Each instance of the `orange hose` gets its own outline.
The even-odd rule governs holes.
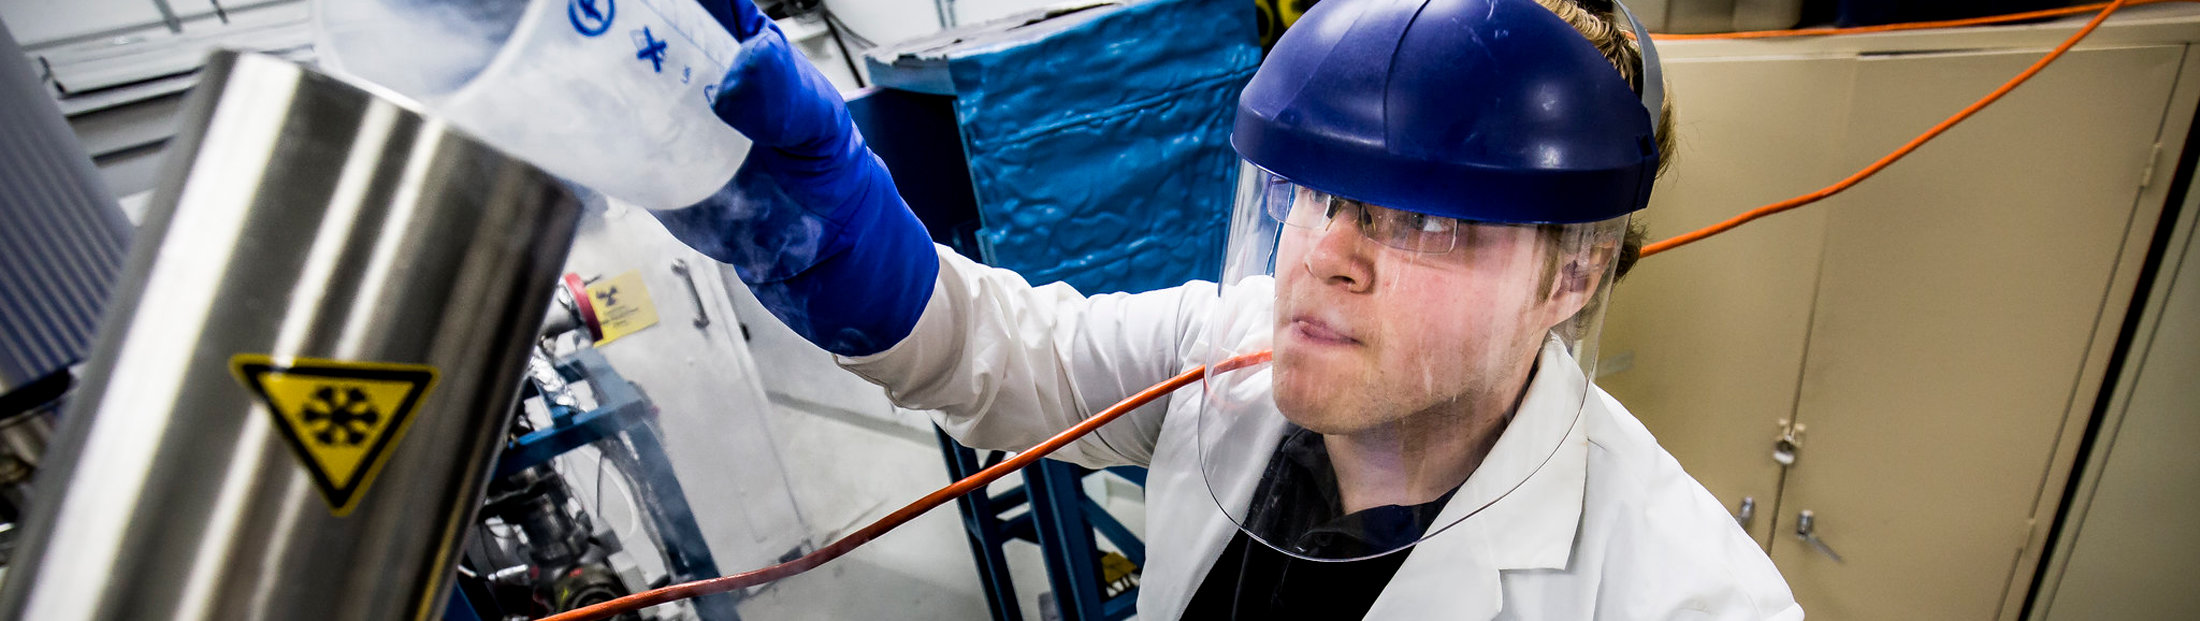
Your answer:
[[[672,585],[549,616],[540,621],[588,621],[604,619],[664,603],[740,589],[799,574],[841,556],[924,513],[962,495],[980,489],[1011,472],[1018,470],[1133,410],[1203,378],[1207,368],[1200,365],[1140,392],[1015,456],[928,495],[851,534],[797,559],[744,573]],[[1216,372],[1226,372],[1269,361],[1273,352],[1261,351],[1230,358],[1216,366]]]
[[[1817,202],[1849,188],[1879,172],[1994,102],[2031,78],[2092,32],[2112,14],[2134,0],[2117,0],[2108,4],[2102,11],[2070,37],[2025,70],[1990,93],[1863,169],[1829,186],[1810,193],[1754,209],[1708,227],[1644,246],[1639,256],[1647,257],[1721,233],[1760,218]]]
[[[1814,28],[1696,34],[1658,34],[1652,36],[1655,41],[1718,40],[1843,35],[1987,25],[2088,13],[2105,8],[2112,3],[2103,2],[2068,7],[1972,18],[1902,23],[1844,28]],[[2187,2],[2195,0],[2130,0],[2125,6],[2171,2]]]

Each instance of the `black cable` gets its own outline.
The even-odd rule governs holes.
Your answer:
[[[861,71],[854,62],[846,44],[841,35],[840,29],[835,26],[835,20],[830,18],[830,13],[827,11],[825,23],[829,34],[833,40],[858,87],[862,88],[867,86]]]
[[[878,46],[874,41],[858,33],[836,14],[829,9],[821,8],[820,14],[831,24],[837,25],[840,31],[853,40],[861,47],[870,48]]]

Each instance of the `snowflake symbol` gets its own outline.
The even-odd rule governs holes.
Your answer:
[[[303,418],[307,426],[313,429],[313,437],[324,445],[356,446],[367,440],[369,428],[379,421],[380,416],[370,405],[364,392],[358,388],[347,388],[340,392],[334,387],[323,387],[316,391],[304,409]]]

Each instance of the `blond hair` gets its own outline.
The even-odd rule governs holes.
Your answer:
[[[1641,55],[1631,27],[1606,1],[1603,8],[1592,8],[1574,0],[1535,0],[1538,4],[1548,9],[1577,30],[1609,60],[1617,71],[1631,84],[1640,84],[1642,77],[1637,75],[1641,62]],[[1667,84],[1656,122],[1657,148],[1660,157],[1656,174],[1661,176],[1674,160],[1676,153],[1676,140],[1671,130],[1674,106],[1671,88]],[[1647,231],[1640,217],[1630,222],[1615,269],[1615,276],[1624,276],[1638,259]]]

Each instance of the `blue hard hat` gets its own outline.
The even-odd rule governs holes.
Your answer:
[[[1636,23],[1644,54],[1640,94],[1580,32],[1534,0],[1328,0],[1313,7],[1283,35],[1242,92],[1231,142],[1244,160],[1300,185],[1381,206],[1470,220],[1524,223],[1573,223],[1606,220],[1645,206],[1659,160],[1653,113],[1662,97],[1654,52]]]

